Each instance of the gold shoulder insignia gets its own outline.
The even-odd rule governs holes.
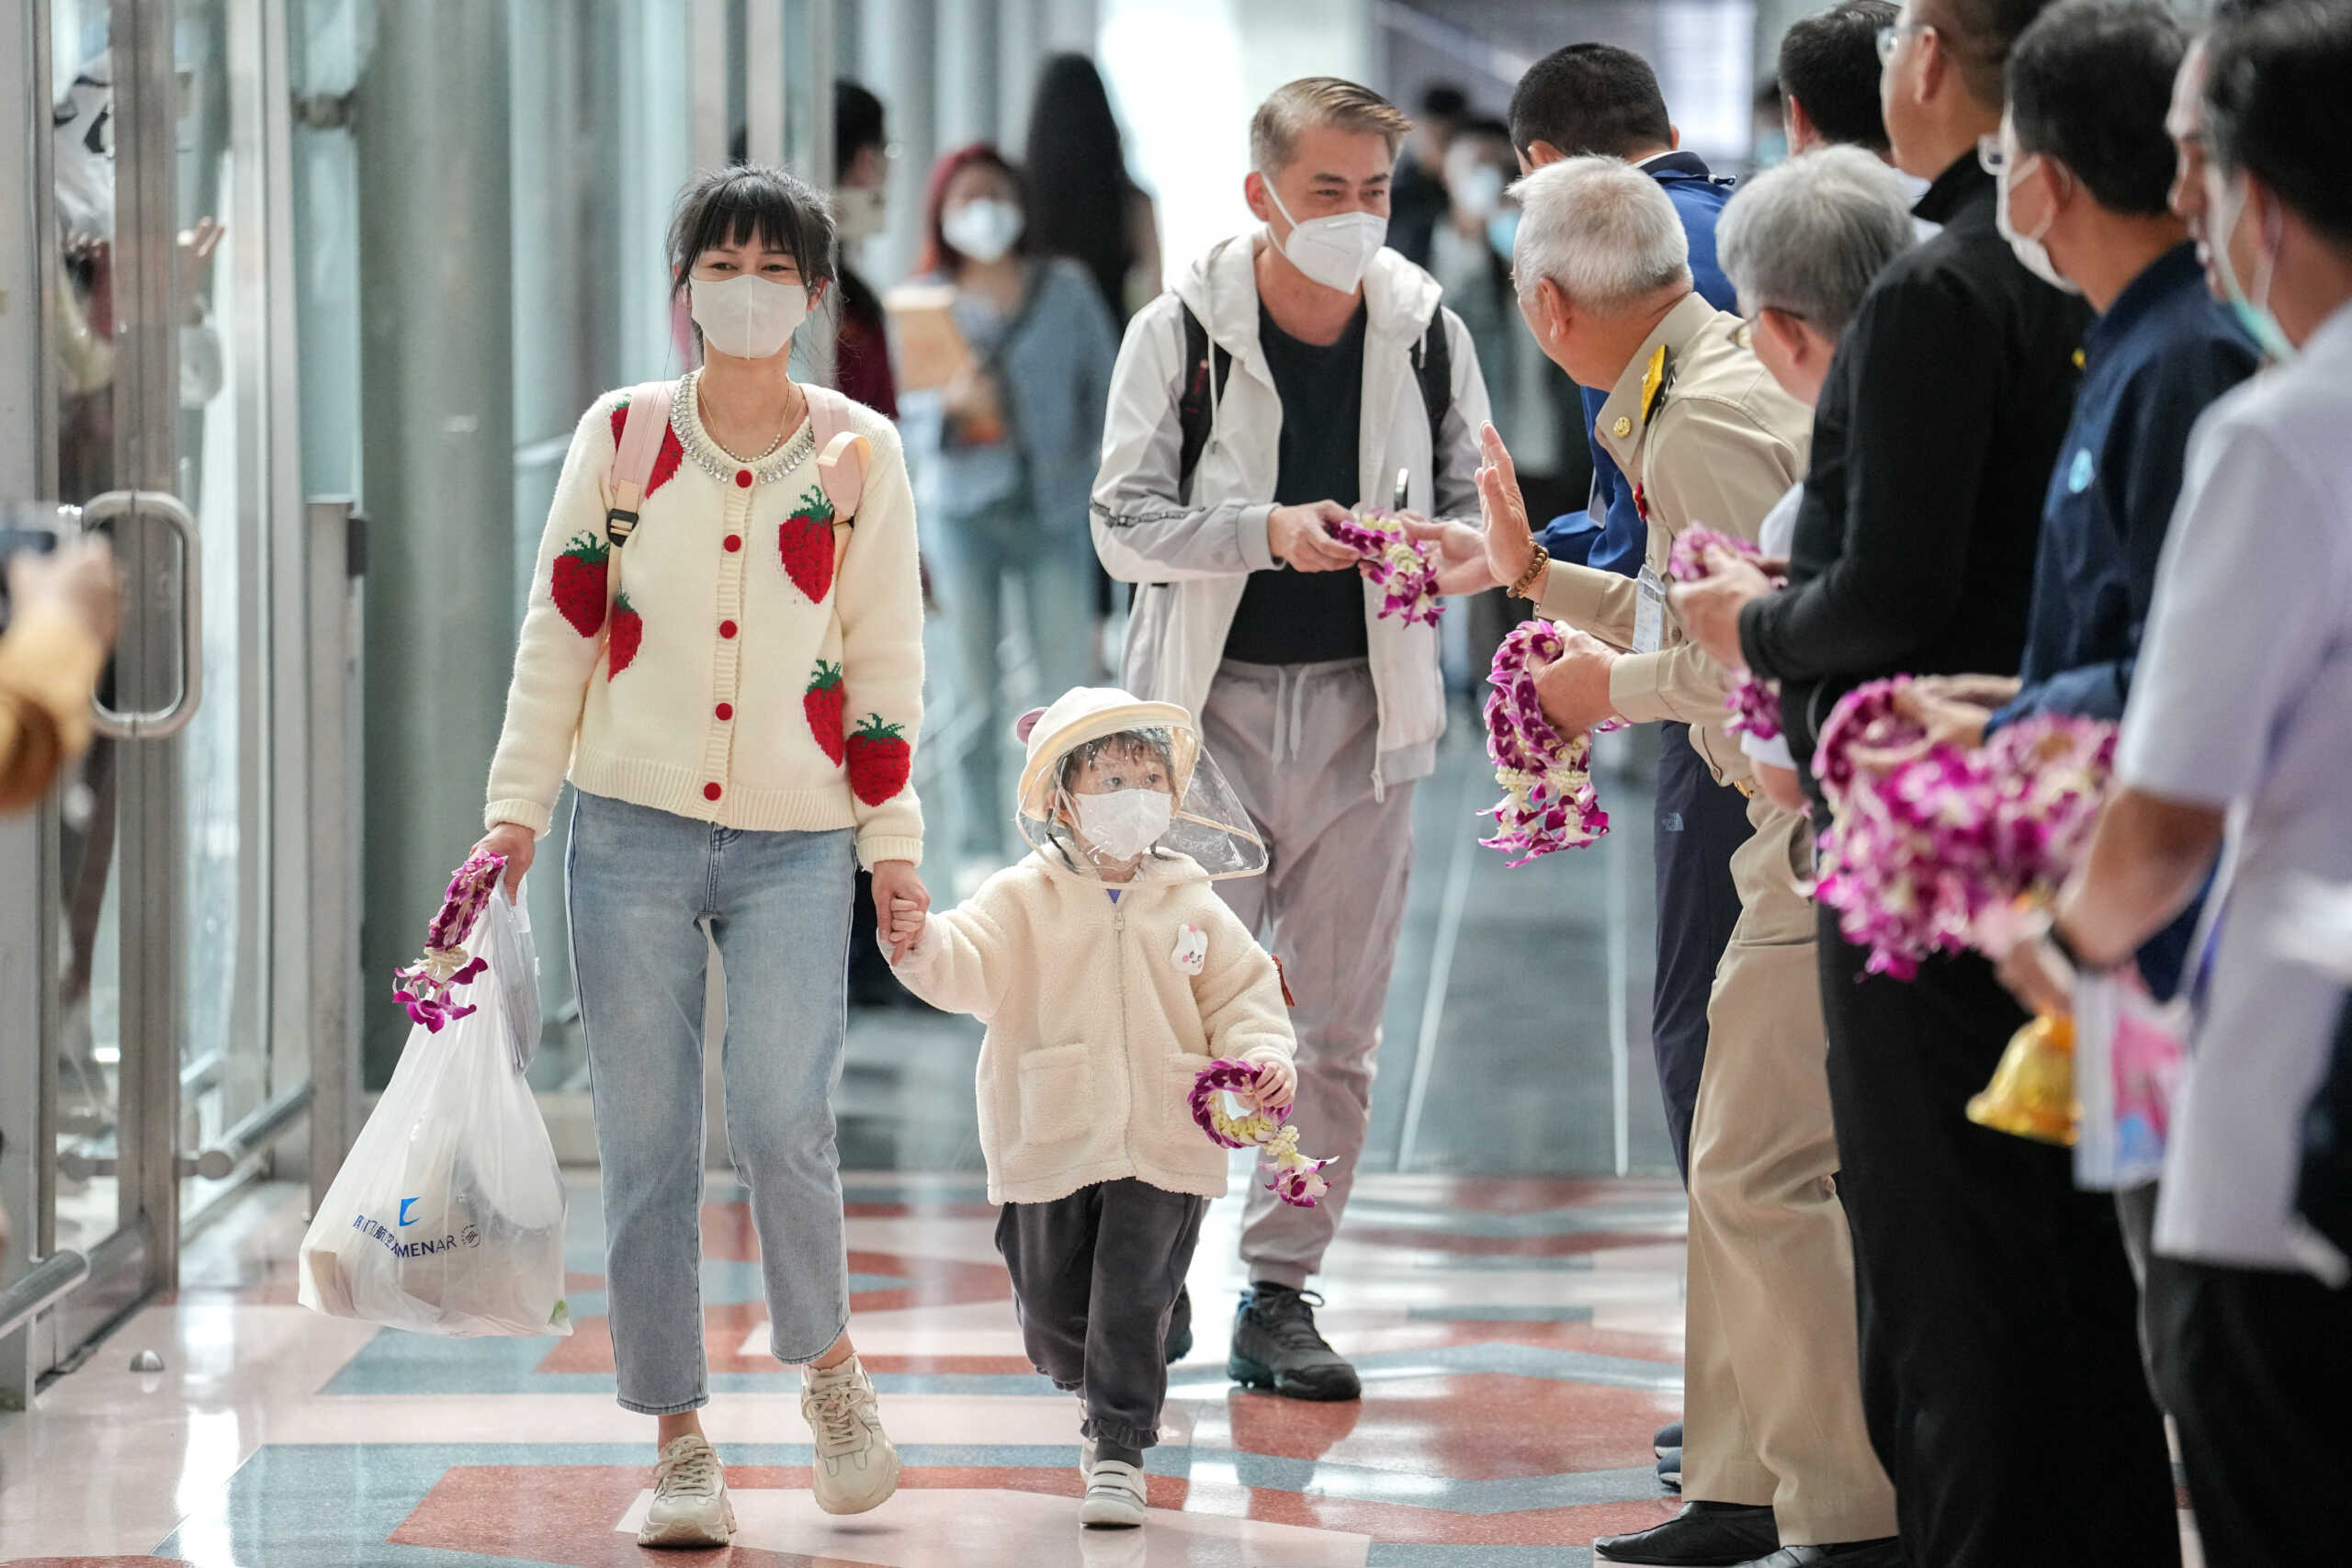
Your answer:
[[[1678,369],[1672,354],[1667,345],[1661,344],[1654,352],[1645,372],[1642,391],[1642,419],[1645,425],[1654,418],[1673,384]]]

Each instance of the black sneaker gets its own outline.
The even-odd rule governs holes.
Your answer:
[[[1679,1493],[1682,1489],[1682,1449],[1678,1448],[1668,1450],[1657,1458],[1657,1472],[1661,1484],[1669,1491]]]
[[[1320,1296],[1275,1284],[1259,1283],[1240,1296],[1227,1362],[1227,1376],[1237,1382],[1295,1399],[1334,1402],[1360,1399],[1361,1382],[1355,1369],[1334,1350],[1316,1328],[1313,1309],[1325,1303]]]

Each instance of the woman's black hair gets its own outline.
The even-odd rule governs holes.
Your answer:
[[[1125,168],[1121,133],[1102,82],[1092,62],[1081,54],[1065,53],[1049,60],[1035,91],[1023,160],[1029,193],[1028,236],[1037,253],[1076,258],[1093,276],[1115,321],[1125,321],[1125,280],[1135,261],[1127,223],[1132,183]]]
[[[791,254],[807,286],[829,281],[836,276],[836,230],[827,198],[796,175],[774,167],[746,163],[705,173],[689,184],[677,200],[666,248],[673,274],[673,299],[684,294],[695,260],[706,250],[751,241]]]
[[[856,82],[837,78],[834,84],[835,181],[840,182],[858,155],[866,149],[888,147],[884,105],[872,92]]]

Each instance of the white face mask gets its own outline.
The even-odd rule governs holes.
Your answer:
[[[690,281],[690,312],[709,347],[737,358],[763,359],[783,351],[810,310],[807,288],[798,283],[784,284],[748,274],[721,281]]]
[[[1465,212],[1475,219],[1482,221],[1491,217],[1498,209],[1506,183],[1500,170],[1489,165],[1480,165],[1468,170],[1454,186],[1456,199]]]
[[[1148,788],[1133,788],[1107,794],[1074,795],[1079,829],[1094,852],[1115,862],[1140,859],[1167,831],[1172,819],[1173,798],[1168,792]]]
[[[1343,294],[1356,291],[1370,262],[1384,244],[1388,220],[1379,215],[1358,210],[1298,221],[1292,218],[1274,187],[1272,178],[1261,175],[1268,196],[1292,229],[1281,248],[1288,259],[1309,279]]]
[[[885,189],[876,186],[841,186],[833,192],[833,201],[837,235],[842,241],[854,243],[879,236],[888,228]]]
[[[994,198],[969,200],[945,214],[942,225],[942,235],[953,248],[983,265],[1000,260],[1011,251],[1024,229],[1022,210],[1012,202]]]
[[[2230,253],[2231,243],[2249,207],[2249,191],[2242,176],[2228,194],[2234,198],[2228,219],[2214,225],[2210,241],[2214,269],[2222,283],[2231,310],[2265,355],[2276,364],[2286,364],[2298,357],[2299,350],[2267,305],[2275,265],[2275,254],[2267,246],[2261,251],[2251,293],[2238,280]]]
[[[2009,214],[2009,194],[2013,182],[2024,173],[2025,167],[2041,157],[2038,152],[2019,161],[2007,178],[1996,179],[1996,230],[2008,243],[2019,263],[2039,278],[2064,293],[2079,296],[2081,288],[2059,273],[2052,261],[2042,237],[2055,222],[2055,209],[2035,234],[2030,236],[2020,233],[2012,225]]]

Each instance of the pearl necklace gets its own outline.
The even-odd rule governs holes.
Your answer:
[[[747,463],[727,452],[706,432],[698,414],[699,369],[685,377],[673,403],[672,425],[687,457],[709,476],[723,483],[733,483],[738,473],[749,469],[757,483],[765,484],[785,479],[815,455],[814,420],[804,410],[804,418],[789,439],[780,433],[768,450]]]

